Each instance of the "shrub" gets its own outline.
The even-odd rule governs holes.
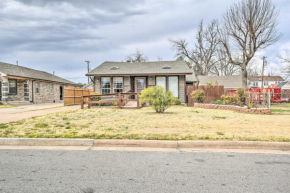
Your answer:
[[[141,103],[145,103],[148,102],[153,108],[157,113],[162,113],[172,105],[174,104],[174,101],[176,101],[175,97],[173,97],[173,93],[169,91],[166,91],[163,87],[159,86],[155,86],[153,87],[149,87],[143,90],[141,95],[140,96],[140,101]]]
[[[205,94],[203,90],[199,89],[197,90],[196,90],[191,93],[191,97],[193,100],[198,102],[199,103],[203,103],[205,96]]]
[[[221,100],[222,100],[224,104],[231,104],[236,102],[236,97],[232,95],[223,95],[221,96]]]
[[[174,105],[180,105],[181,103],[180,99],[175,97],[174,96],[172,103]]]
[[[97,101],[101,100],[101,97],[99,96],[94,96],[90,97],[90,100],[93,101]],[[100,93],[94,93],[91,95],[100,95]]]
[[[247,93],[246,93],[244,89],[240,88],[238,89],[237,90],[237,102],[239,105],[243,105],[246,104]]]
[[[223,101],[221,100],[217,100],[211,103],[215,104],[223,104]]]

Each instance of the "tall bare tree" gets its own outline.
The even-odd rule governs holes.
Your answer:
[[[225,49],[229,59],[229,62],[240,67],[242,72],[243,82],[243,88],[247,88],[247,66],[258,50],[264,49],[278,41],[281,35],[278,31],[277,27],[278,23],[278,12],[275,5],[273,4],[271,0],[241,0],[241,1],[232,5],[226,12],[223,16],[224,20],[224,24],[223,28],[219,29],[220,39]],[[238,60],[233,58],[233,55],[238,53],[240,56]]]
[[[286,73],[285,79],[286,77],[286,79],[290,77],[290,52],[286,51],[285,55],[280,55],[278,56],[281,61],[281,63],[284,63],[285,65],[284,69],[283,70],[284,73]]]
[[[188,47],[188,42],[184,39],[169,39],[172,45],[172,47],[176,52],[176,57],[181,57],[188,60],[192,63],[195,70],[196,75],[207,75],[210,73],[211,69],[215,64],[217,62],[216,58],[216,54],[218,43],[219,45],[218,32],[218,24],[216,20],[213,20],[210,24],[205,30],[203,26],[203,21],[200,22],[199,28],[196,37],[197,43],[195,44],[195,48],[191,50]]]
[[[148,57],[142,53],[142,52],[137,49],[135,53],[129,55],[125,58],[126,62],[144,62],[148,61]]]

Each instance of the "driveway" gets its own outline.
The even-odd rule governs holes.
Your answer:
[[[25,119],[31,118],[32,117],[41,116],[53,113],[64,111],[79,109],[80,107],[79,105],[75,106],[63,106],[63,103],[48,103],[46,104],[37,104],[21,106],[14,107],[10,108],[6,108],[0,109],[0,124],[18,121]]]

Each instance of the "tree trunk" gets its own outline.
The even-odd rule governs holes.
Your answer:
[[[248,77],[247,73],[247,69],[245,68],[240,69],[242,70],[242,88],[246,90],[247,88],[247,77]]]

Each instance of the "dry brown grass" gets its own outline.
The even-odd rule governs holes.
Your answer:
[[[185,139],[193,140],[194,139],[219,140],[245,140],[252,141],[256,140],[265,141],[290,141],[290,112],[278,112],[271,115],[264,115],[246,114],[223,110],[214,110],[175,106],[170,108],[163,114],[157,114],[150,108],[145,108],[134,110],[126,110],[103,108],[79,110],[58,113],[41,117],[32,118],[27,120],[6,124],[0,125],[0,137],[56,137],[79,138],[110,139],[164,139],[168,140]]]

